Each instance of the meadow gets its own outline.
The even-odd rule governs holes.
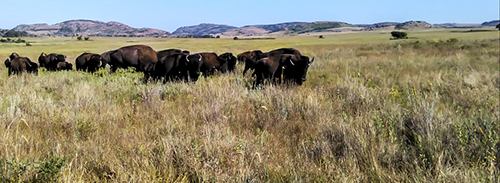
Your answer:
[[[142,84],[142,74],[124,69],[110,76],[109,69],[99,71],[100,76],[76,71],[47,72],[42,70],[38,76],[27,75],[8,77],[6,67],[0,67],[0,182],[498,182],[500,171],[500,87],[499,32],[493,29],[471,32],[466,30],[434,29],[429,31],[409,31],[409,36],[415,39],[389,40],[391,33],[379,31],[325,34],[323,39],[313,36],[278,37],[274,40],[191,39],[155,38],[117,38],[91,37],[89,41],[80,41],[70,37],[50,37],[22,38],[33,45],[0,43],[0,58],[6,59],[13,51],[36,62],[41,52],[66,54],[71,63],[84,51],[100,53],[126,45],[146,44],[157,50],[176,48],[195,52],[212,51],[218,53],[231,52],[235,54],[254,49],[266,51],[283,47],[294,47],[315,60],[309,69],[307,80],[302,86],[265,85],[262,89],[251,90],[253,78],[242,76],[243,65],[239,65],[236,73],[202,78],[193,84],[179,82]]]

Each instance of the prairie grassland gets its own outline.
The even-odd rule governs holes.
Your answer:
[[[84,51],[99,53],[126,45],[137,44],[151,45],[155,49],[180,48],[195,52],[208,51],[237,53],[254,49],[268,50],[283,47],[296,47],[305,55],[317,58],[309,70],[308,79],[303,86],[266,86],[258,90],[251,90],[252,78],[241,76],[242,66],[233,74],[202,78],[196,84],[175,83],[143,85],[140,81],[142,75],[129,70],[110,75],[103,69],[102,77],[80,72],[40,72],[39,76],[28,75],[8,77],[4,66],[0,71],[0,91],[0,182],[271,182],[499,182],[500,137],[499,110],[500,106],[499,43],[497,31],[473,32],[451,32],[455,30],[409,32],[414,39],[389,41],[389,32],[366,32],[326,35],[324,39],[304,36],[294,37],[280,37],[274,40],[237,41],[226,39],[91,38],[92,41],[78,41],[74,38],[25,38],[34,45],[30,47],[19,44],[0,44],[0,58],[5,58],[14,51],[35,61],[42,51],[66,54],[71,62]]]

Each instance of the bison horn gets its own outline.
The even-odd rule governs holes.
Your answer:
[[[186,61],[189,62],[190,62],[188,58],[189,56],[190,55],[186,55]]]
[[[199,59],[200,63],[202,59],[202,58],[201,54],[198,54],[200,58]]]
[[[292,59],[289,59],[290,62],[292,66],[295,66],[295,64],[294,64]]]
[[[314,61],[315,58],[313,56],[313,58],[309,63],[308,65],[310,66]]]

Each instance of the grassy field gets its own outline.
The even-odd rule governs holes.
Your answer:
[[[78,41],[74,38],[24,38],[33,45],[0,43],[0,58],[6,58],[14,51],[35,61],[42,51],[66,54],[71,62],[84,51],[100,53],[126,45],[147,44],[157,50],[176,48],[189,50],[193,53],[205,51],[240,53],[247,50],[260,49],[264,51],[282,47],[298,48],[304,55],[317,58],[308,72],[308,79],[303,86],[267,86],[259,90],[251,90],[252,78],[241,76],[242,64],[236,73],[203,78],[194,84],[176,83],[143,85],[140,80],[142,74],[124,71],[111,75],[102,70],[103,77],[80,72],[40,72],[39,76],[28,75],[8,77],[6,67],[0,67],[0,168],[0,182],[248,182],[498,182],[500,165],[500,118],[499,31],[448,30],[410,31],[409,36],[415,39],[389,40],[390,32],[360,32],[329,34],[323,39],[308,36],[282,37],[272,40],[194,39],[128,38],[111,38],[91,37],[91,41]]]

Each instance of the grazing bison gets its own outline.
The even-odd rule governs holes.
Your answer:
[[[202,53],[197,53],[202,57],[201,61],[200,72],[202,72],[204,77],[207,77],[213,75],[216,70],[220,71],[222,73],[226,73],[228,68],[223,65],[226,64],[226,60],[223,59],[217,56],[217,54],[213,52],[204,52]]]
[[[11,60],[7,59],[5,62],[6,67],[8,68],[8,75],[17,74],[22,75],[22,72],[35,73],[33,74],[38,75],[38,64],[35,64],[37,63],[31,61],[29,58],[25,57],[19,57],[19,56]]]
[[[156,56],[157,54],[157,59],[159,60],[163,58],[163,57],[167,57],[171,55],[178,54],[182,54],[182,50],[178,49],[166,49],[168,50],[157,51]]]
[[[228,52],[229,53],[226,53],[219,55],[219,58],[223,59],[227,62],[226,63],[224,67],[228,66],[227,67],[227,70],[230,72],[232,72],[236,70],[236,67],[237,59],[233,54]]]
[[[275,83],[275,79],[280,77],[281,75],[281,70],[294,65],[293,60],[295,56],[290,54],[283,54],[279,55],[274,55],[267,57],[266,57],[259,59],[255,65],[255,69],[253,75],[256,75],[256,79],[253,85],[254,88],[258,86],[264,82],[264,80],[273,81],[271,82]]]
[[[269,57],[270,56],[273,55],[288,54],[292,54],[296,56],[297,58],[301,58],[299,57],[302,56],[302,55],[299,50],[298,50],[294,48],[279,48],[281,49],[276,49],[268,52]]]
[[[245,59],[247,59],[251,58],[251,55],[252,51],[247,51],[242,53],[241,53],[237,55],[237,61],[243,63],[245,62]]]
[[[188,82],[190,78],[194,82],[197,80],[200,74],[200,68],[202,57],[200,54],[188,55],[180,53],[181,54],[175,54],[159,59],[158,62],[149,64],[146,72],[149,72],[152,77],[157,81],[162,78],[164,78],[163,83],[166,83],[168,79],[168,81],[172,81],[177,79],[181,79]],[[145,77],[147,74],[145,72]]]
[[[99,68],[100,68],[102,62],[101,61],[101,55],[93,53],[87,53],[85,52],[78,56],[75,61],[76,68],[77,70],[86,71],[92,73],[93,73]]]
[[[245,76],[246,72],[251,69],[254,69],[255,67],[255,65],[259,59],[266,57],[267,57],[267,54],[262,52],[261,50],[255,50],[251,52],[249,57],[245,57],[243,58],[245,63],[245,67],[243,72],[243,76]]]
[[[145,45],[133,45],[129,46],[121,47],[110,54],[110,65],[112,65],[111,69],[111,73],[113,73],[119,68],[123,68],[134,67],[136,70],[141,72],[145,70],[145,66],[152,62],[157,62],[157,58],[156,51],[149,46]]]
[[[105,68],[107,64],[108,65],[110,61],[110,54],[114,52],[115,51],[117,50],[110,50],[112,51],[108,51],[101,54],[100,57],[101,64],[100,68]]]
[[[73,64],[69,62],[65,61],[63,62],[59,62],[57,65],[57,71],[65,70],[69,71],[72,70]]]
[[[66,61],[66,55],[61,54],[53,53],[48,54],[48,55],[43,52],[42,52],[38,59],[38,61],[40,65],[40,67],[44,67],[48,70],[50,71],[54,71],[57,70],[57,65],[59,62],[63,62]]]

